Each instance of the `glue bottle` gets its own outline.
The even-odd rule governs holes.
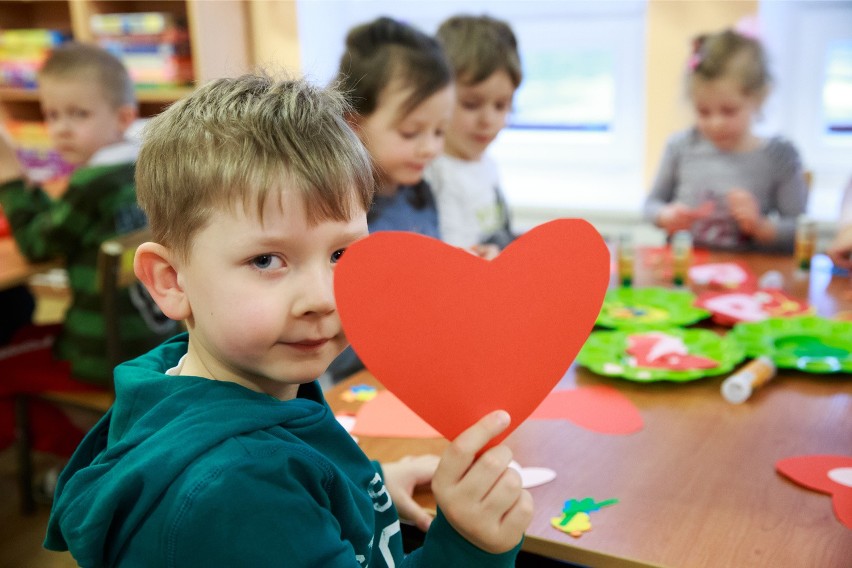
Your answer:
[[[816,222],[804,214],[798,217],[797,222],[795,236],[795,258],[797,266],[800,271],[810,271],[811,260],[815,252],[817,239]]]
[[[686,230],[680,230],[673,235],[671,247],[672,253],[673,281],[675,286],[683,286],[687,283],[688,277],[688,273],[692,257],[692,249],[693,241],[691,233]]]
[[[749,363],[723,381],[721,388],[722,395],[729,402],[735,404],[741,404],[749,398],[754,390],[770,381],[776,375],[776,367],[772,360],[765,356],[760,356]]]
[[[620,235],[617,249],[618,259],[617,264],[619,280],[622,287],[628,287],[632,286],[634,269],[635,253],[631,233],[624,233]]]

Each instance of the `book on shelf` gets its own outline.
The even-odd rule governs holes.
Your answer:
[[[46,125],[42,122],[35,121],[7,120],[4,124],[16,147],[16,153],[27,178],[32,182],[41,185],[47,185],[53,183],[59,183],[70,175],[74,167],[63,160],[59,154],[54,148],[49,136]]]
[[[70,34],[64,31],[38,28],[31,29],[0,29],[0,85],[4,86],[31,89],[36,87],[38,72],[51,49],[69,39]]]
[[[178,21],[172,14],[163,12],[96,14],[91,17],[90,26],[96,42],[122,60],[135,84],[143,88],[187,85],[193,81],[193,74],[189,35],[185,25]]]

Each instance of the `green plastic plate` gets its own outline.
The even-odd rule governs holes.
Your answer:
[[[670,335],[682,338],[689,354],[710,358],[720,362],[717,367],[709,369],[694,369],[674,370],[632,366],[628,363],[630,356],[626,353],[628,337],[652,330],[633,330],[593,331],[577,356],[578,363],[601,375],[618,377],[637,382],[648,382],[663,381],[684,382],[729,373],[745,356],[745,350],[728,336],[721,336],[710,330],[695,329],[670,328],[653,331],[660,331]]]
[[[687,290],[676,290],[654,287],[646,288],[616,288],[608,291],[596,322],[600,326],[619,329],[658,329],[690,325],[708,317],[711,312],[694,306],[696,295]]]
[[[737,323],[729,334],[744,347],[749,358],[765,355],[772,359],[778,368],[798,369],[810,373],[852,373],[852,321],[829,320],[818,316],[803,316],[791,318],[771,318],[758,322]]]

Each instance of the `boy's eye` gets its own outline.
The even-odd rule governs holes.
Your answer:
[[[280,258],[270,254],[263,255],[260,255],[252,259],[251,263],[253,267],[262,270],[270,270],[279,268],[283,266],[283,263]]]
[[[400,130],[400,135],[405,139],[411,139],[415,138],[418,134],[417,132],[401,131]]]
[[[340,249],[331,254],[331,259],[332,263],[336,263],[340,260],[343,255],[345,251],[345,249]]]
[[[461,105],[464,109],[471,110],[476,110],[480,106],[478,101],[463,101],[462,100]]]

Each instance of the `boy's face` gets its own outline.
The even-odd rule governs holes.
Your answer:
[[[425,167],[443,151],[445,131],[450,120],[453,104],[454,91],[452,85],[439,90],[406,115],[402,115],[400,110],[409,98],[410,90],[397,88],[392,83],[380,96],[376,110],[370,116],[359,118],[356,130],[369,152],[381,175],[383,188],[415,184],[421,181]]]
[[[333,287],[334,268],[345,248],[368,233],[366,213],[359,209],[349,222],[321,221],[313,226],[308,225],[302,199],[287,190],[271,192],[265,203],[262,225],[253,205],[247,212],[239,205],[234,212],[217,211],[195,238],[187,262],[178,265],[178,278],[192,310],[187,321],[191,344],[181,373],[237,383],[283,400],[295,397],[298,385],[316,379],[347,345],[336,308]]]
[[[72,165],[81,165],[87,163],[100,148],[120,141],[135,116],[135,110],[129,105],[116,109],[108,100],[97,82],[80,79],[42,77],[39,86],[39,94],[42,110],[52,142],[63,159]]]
[[[511,108],[515,87],[508,73],[504,70],[498,70],[482,81],[473,85],[457,82],[455,107],[446,139],[446,154],[465,160],[478,160],[505,125]]]

